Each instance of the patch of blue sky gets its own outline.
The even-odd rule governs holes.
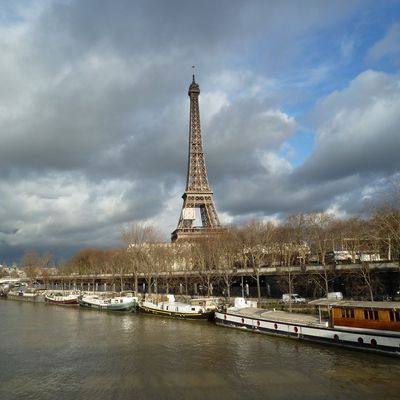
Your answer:
[[[46,3],[40,0],[20,0],[16,1],[4,0],[0,0],[0,26],[7,27],[12,27],[17,26],[24,23],[34,15],[40,13],[42,8]]]
[[[294,168],[301,166],[314,150],[315,138],[316,133],[308,117],[318,100],[336,91],[340,91],[347,87],[358,75],[370,68],[388,73],[398,73],[400,64],[399,53],[392,52],[379,59],[372,59],[369,55],[370,49],[387,35],[391,28],[396,24],[400,24],[400,1],[386,1],[384,5],[376,3],[367,9],[362,9],[341,23],[309,32],[301,38],[297,39],[299,47],[304,51],[304,55],[296,54],[296,65],[283,65],[273,78],[278,84],[278,89],[282,94],[282,106],[284,111],[298,122],[299,127],[291,138],[285,141],[280,150],[279,155],[289,160]]]
[[[281,146],[278,152],[279,156],[289,161],[292,166],[296,168],[303,164],[305,160],[309,157],[312,152],[314,148],[315,139],[315,135],[309,130],[303,128],[299,128],[294,134],[291,138],[287,139]]]
[[[398,54],[397,61],[389,56],[374,63],[368,58],[368,52],[372,47],[376,43],[386,35],[393,24],[400,21],[400,1],[395,2],[387,1],[383,5],[378,3],[368,10],[362,10],[341,23],[309,32],[306,37],[301,39],[301,46],[304,52],[303,57],[297,58],[295,68],[289,66],[289,70],[282,70],[281,76],[283,84],[298,89],[312,88],[314,97],[319,97],[327,94],[334,90],[342,90],[349,82],[366,69],[373,68],[387,72],[394,72],[398,66]]]
[[[24,13],[32,6],[33,2],[32,0],[22,0],[18,1],[0,0],[0,26],[11,26],[16,25],[25,21]]]
[[[395,2],[387,2],[390,7],[376,6],[353,16],[345,23],[310,33],[307,38],[302,39],[307,45],[307,53],[296,65],[295,71],[283,71],[277,79],[280,83],[280,90],[285,93],[283,103],[284,110],[301,124],[306,123],[307,115],[318,100],[336,91],[340,91],[347,87],[353,79],[366,70],[373,69],[389,73],[397,73],[400,65],[399,53],[394,52],[380,59],[373,60],[368,56],[370,49],[387,35],[390,29],[397,23],[399,24],[399,46],[400,44],[400,1]]]

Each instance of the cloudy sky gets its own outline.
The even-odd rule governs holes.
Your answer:
[[[130,221],[152,224],[161,229],[167,242],[178,221],[186,180],[189,104],[187,90],[191,81],[192,65],[196,65],[196,79],[201,88],[200,105],[202,129],[209,181],[215,197],[216,208],[223,223],[239,223],[256,218],[279,219],[290,213],[327,209],[344,218],[358,212],[400,169],[400,1],[336,1],[146,0],[14,0],[0,0],[0,263],[18,260],[25,250],[52,251],[58,259],[67,258],[82,247],[121,246],[120,227]]]

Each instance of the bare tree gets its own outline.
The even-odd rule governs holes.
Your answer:
[[[40,273],[42,277],[45,290],[47,287],[47,282],[50,276],[49,269],[53,267],[54,265],[53,255],[49,252],[45,252],[39,259],[39,263]]]
[[[308,239],[319,258],[319,262],[322,266],[326,264],[326,254],[329,248],[333,249],[332,248],[332,240],[331,227],[335,217],[331,214],[323,212],[314,212],[306,215],[305,222],[306,220],[306,230]]]
[[[22,265],[28,278],[30,278],[31,282],[31,284],[38,274],[40,266],[40,257],[39,255],[36,251],[32,250],[31,251],[27,251],[23,254],[22,259]]]
[[[206,287],[208,296],[212,295],[213,287],[216,281],[216,272],[219,261],[219,250],[213,237],[201,237],[193,241],[191,246],[192,254],[195,269],[198,273],[198,276],[201,286]]]
[[[279,283],[284,292],[289,293],[289,311],[292,312],[292,295],[294,291],[294,283],[298,276],[293,269],[298,268],[298,266],[294,264],[302,264],[305,260],[304,244],[302,239],[303,237],[304,214],[299,214],[297,215],[290,215],[287,219],[285,223],[277,227],[275,238],[277,251],[279,254],[279,258],[281,267],[286,274],[280,278]]]
[[[374,296],[378,291],[382,290],[382,284],[379,278],[379,274],[371,268],[371,265],[367,262],[363,262],[356,265],[352,271],[343,272],[342,279],[344,280],[347,292],[351,294],[351,296],[364,297],[368,297],[372,301],[374,300]]]
[[[116,283],[115,275],[118,275],[119,279],[119,285],[122,292],[124,289],[124,277],[129,271],[129,257],[125,249],[113,249],[109,251],[109,263],[111,268],[111,272],[113,276],[113,283]]]
[[[384,240],[388,249],[387,252],[387,259],[396,259],[400,261],[400,203],[397,205],[392,205],[386,204],[376,209],[373,217],[373,221],[376,227],[377,236]]]
[[[148,226],[140,224],[132,223],[121,228],[121,236],[127,247],[127,251],[129,263],[129,271],[133,274],[134,280],[134,287],[135,293],[138,293],[138,277],[140,272],[144,272],[150,281],[150,285],[149,290],[151,290],[151,282],[152,278],[151,271],[152,266],[149,262],[149,245],[156,243],[160,241],[160,233],[152,226]]]
[[[334,251],[334,239],[335,235],[334,233],[335,219],[333,215],[325,212],[314,212],[307,215],[305,219],[306,225],[306,234],[309,242],[316,253],[318,255],[319,263],[322,269],[321,271],[316,271],[312,278],[317,285],[322,288],[325,293],[326,297],[329,292],[329,284],[332,279],[330,276],[330,268],[326,262],[326,256],[329,249]]]
[[[194,253],[193,249],[194,243],[188,241],[184,242],[179,242],[174,244],[174,266],[184,273],[184,282],[185,280],[184,289],[185,294],[187,297],[189,293],[188,282],[188,275],[193,273],[194,265],[194,256],[193,258]],[[173,283],[175,281],[170,279]],[[169,272],[172,274],[172,271]]]
[[[257,222],[253,222],[238,231],[238,237],[240,241],[243,255],[244,255],[245,265],[250,267],[252,271],[252,277],[255,279],[257,287],[257,295],[259,302],[261,299],[261,289],[260,282],[261,268],[266,265],[271,265],[274,257],[274,242],[275,226],[271,223]]]
[[[226,297],[230,298],[230,294],[231,286],[235,280],[235,274],[240,258],[240,254],[238,254],[238,249],[240,249],[240,243],[236,229],[230,229],[222,232],[215,238],[217,245],[221,252],[220,262],[217,268],[226,289]]]

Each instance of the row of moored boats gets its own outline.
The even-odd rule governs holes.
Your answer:
[[[156,295],[139,301],[139,298],[130,293],[109,297],[98,295],[81,295],[77,292],[68,295],[61,293],[54,293],[44,294],[45,302],[50,304],[67,305],[71,305],[75,304],[85,308],[110,311],[134,311],[138,310],[145,313],[156,315],[165,316],[188,319],[207,319],[211,318],[217,305],[215,301],[203,300],[194,300],[190,303],[176,302],[174,295]]]
[[[178,302],[172,294],[147,296],[141,299],[131,293],[120,294],[112,297],[90,294],[52,292],[44,294],[45,301],[50,304],[67,305],[78,305],[85,308],[110,311],[138,311],[148,314],[185,319],[199,319],[208,320],[213,319],[217,325],[254,332],[352,348],[393,355],[400,356],[400,302],[384,301],[377,302],[322,299],[308,303],[318,307],[318,315],[291,313],[280,310],[270,310],[257,308],[257,303],[249,301],[243,298],[236,298],[232,306],[219,306],[216,298],[200,299],[193,299],[188,303]]]

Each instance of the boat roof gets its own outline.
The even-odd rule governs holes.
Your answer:
[[[316,299],[318,300],[308,301],[310,305],[322,306],[339,307],[368,308],[391,309],[400,309],[400,302],[386,301],[373,301],[375,302],[367,301],[335,300],[327,299]]]
[[[242,308],[235,308],[233,307],[228,309],[231,312],[239,316],[246,318],[254,318],[274,321],[279,323],[283,323],[300,324],[314,326],[325,326],[325,321],[320,323],[319,319],[317,316],[309,314],[304,314],[292,313],[284,311],[277,310],[275,311],[269,310],[250,307]]]

